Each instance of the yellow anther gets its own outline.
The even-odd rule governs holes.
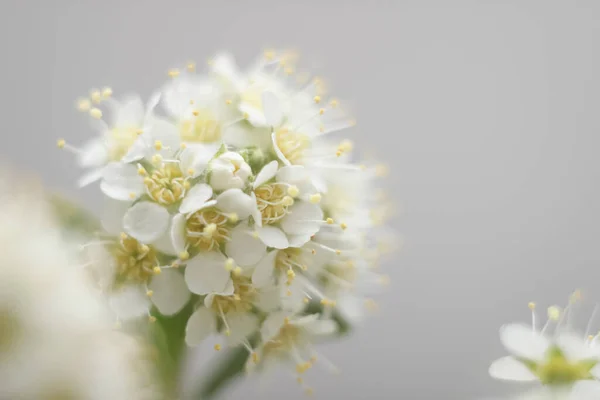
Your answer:
[[[367,166],[363,164],[362,164],[358,166],[360,167],[359,168],[364,171],[367,169]]]
[[[346,230],[347,228],[347,224],[345,223],[341,223],[340,226],[342,230]]]
[[[336,154],[336,157],[340,157],[343,153],[342,151],[338,150],[337,150],[335,154]]]
[[[152,161],[154,164],[158,164],[162,163],[163,159],[163,158],[160,154],[156,154],[152,156]]]
[[[232,100],[230,99],[226,99],[225,101],[226,105],[230,105],[232,104]]]
[[[308,266],[306,265],[302,265],[301,268],[303,271],[307,271],[308,270]]]
[[[141,251],[144,253],[146,253],[150,251],[150,249],[148,245],[144,244],[140,246]]]
[[[534,311],[536,307],[536,303],[532,302],[528,303],[528,305],[529,309],[533,311],[533,309]]]
[[[230,336],[231,334],[231,332],[228,328],[227,331],[226,329],[224,333],[225,335],[226,336]]]
[[[330,301],[329,300],[324,298],[324,300],[323,298],[320,302],[320,304],[324,306],[328,306],[330,303]]]
[[[197,110],[193,110],[192,113],[194,116],[198,116],[199,115],[199,111]]]
[[[238,222],[239,218],[239,217],[237,213],[230,213],[228,216],[228,218],[229,222],[234,223]]]
[[[196,68],[196,63],[194,62],[189,62],[187,65],[187,70],[190,72],[194,72]]]
[[[90,97],[92,101],[94,104],[98,104],[101,103],[102,99],[102,95],[100,91],[96,90],[95,90],[90,93]]]
[[[316,253],[317,253],[315,249],[312,249],[311,252],[312,255],[316,255]]]
[[[140,166],[137,171],[140,176],[146,176],[147,174],[147,172],[144,167]]]
[[[113,93],[112,89],[109,87],[104,87],[102,91],[102,97],[106,99],[107,98],[111,97]]]
[[[155,323],[157,319],[155,318],[157,317],[151,316],[150,315],[148,319],[150,323]]]
[[[143,134],[144,130],[141,128],[139,128],[135,130],[135,134],[139,136],[139,135]]]
[[[336,99],[332,99],[329,104],[333,108],[337,107],[339,104],[338,100]]]
[[[179,268],[180,264],[179,265],[179,260],[175,260],[170,264],[172,268]]]
[[[163,145],[161,141],[160,140],[156,140],[154,144],[154,148],[158,151],[160,151],[163,147]]]
[[[57,147],[61,149],[65,147],[66,143],[67,142],[63,139],[59,139],[58,141],[57,139]]]
[[[297,381],[298,384],[302,384],[304,382],[302,377],[297,377],[296,381]]]
[[[185,149],[187,148],[187,144],[185,143],[181,143],[180,146],[181,149]]]
[[[326,132],[325,131],[325,126],[321,124],[319,127],[319,131],[322,133]]]
[[[121,232],[120,235],[121,240],[125,240],[129,237],[128,236],[125,232]]]
[[[294,203],[294,199],[290,196],[285,196],[282,200],[283,205],[288,206],[292,206]]]
[[[318,96],[316,96],[313,98],[314,102],[318,104],[319,103],[321,102],[321,97],[317,95]]]
[[[548,308],[548,318],[553,321],[557,321],[559,320],[561,315],[561,311],[559,307],[555,306],[552,306]]]
[[[184,180],[183,186],[185,190],[189,190],[191,188],[191,184],[187,179],[185,182]]]
[[[90,100],[86,99],[79,99],[77,102],[77,109],[82,112],[86,112],[90,110],[91,106],[91,104]]]
[[[240,276],[242,274],[242,270],[241,267],[238,266],[233,269],[233,274],[236,276]]]
[[[307,298],[304,298],[303,301],[304,304],[307,304],[311,301]]]
[[[243,113],[243,118],[246,119],[248,119],[249,118],[249,114],[246,112]]]
[[[292,292],[289,288],[286,292],[286,294],[288,297],[292,295]]]
[[[225,262],[224,266],[226,270],[230,272],[233,271],[233,270],[235,266],[235,262],[233,258],[228,258]]]
[[[221,349],[221,345],[219,344],[215,344],[214,346],[214,350],[216,351],[220,351]]]
[[[259,234],[258,231],[253,231],[251,234],[254,239],[258,239],[259,238]]]
[[[158,266],[157,266],[153,268],[153,271],[155,275],[159,275],[162,271],[160,267]]]
[[[287,272],[287,274],[288,278],[292,279],[296,276],[293,270],[289,269]]]
[[[323,115],[325,113],[325,109],[324,108],[320,108],[319,113],[321,115]]]
[[[285,317],[284,320],[284,324],[286,325],[290,324],[290,319],[289,317]]]
[[[340,150],[344,152],[347,152],[352,151],[353,147],[353,145],[352,141],[348,140],[343,140],[338,147],[338,150]]]
[[[90,116],[96,119],[101,119],[102,117],[102,112],[100,109],[96,108],[91,108],[89,111]]]
[[[264,53],[264,57],[268,60],[273,60],[275,56],[275,51],[273,50],[265,50]]]
[[[168,71],[168,76],[172,78],[179,76],[180,72],[178,69],[172,69]]]
[[[152,297],[154,293],[152,290],[147,290],[146,294],[148,297]]]
[[[589,341],[593,341],[595,337],[593,335],[589,335],[588,338]]]
[[[129,193],[129,198],[133,200],[134,199],[137,197],[136,193],[132,192]]]
[[[253,352],[251,356],[253,361],[255,364],[259,362],[259,358],[257,353],[255,352]]]
[[[313,396],[314,394],[314,390],[311,388],[306,388],[305,390],[305,394],[308,396]]]
[[[299,190],[297,186],[293,185],[289,187],[288,186],[287,192],[289,195],[293,197],[297,197],[299,194]]]
[[[146,177],[145,179],[144,177],[144,183],[147,185],[151,184],[153,181],[150,177]]]
[[[317,204],[321,201],[322,197],[320,193],[314,193],[316,194],[312,194],[309,198],[309,201],[313,204]]]
[[[188,175],[193,176],[195,174],[195,170],[192,168],[190,168],[186,171]]]
[[[180,252],[179,255],[179,259],[184,261],[189,259],[190,256],[189,252],[184,250],[185,251]]]
[[[284,71],[287,75],[292,75],[294,73],[294,69],[291,67],[289,66],[285,68]]]
[[[334,220],[330,217],[329,217],[326,219],[326,223],[330,225],[333,224],[334,224]]]

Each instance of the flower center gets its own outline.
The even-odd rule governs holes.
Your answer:
[[[211,111],[204,109],[202,110],[194,111],[191,118],[183,120],[180,125],[180,129],[181,139],[185,142],[210,143],[218,141],[221,137],[221,125],[217,119]]]
[[[285,323],[280,329],[277,335],[268,342],[264,344],[264,348],[263,353],[265,357],[278,355],[281,356],[293,349],[301,336],[301,330],[296,326],[289,323]]]
[[[111,161],[118,161],[125,156],[138,137],[142,132],[142,130],[134,126],[126,126],[124,127],[117,127],[110,130],[109,147],[109,152],[108,156]]]
[[[201,251],[211,251],[217,248],[224,243],[228,238],[229,231],[228,222],[228,217],[215,208],[207,208],[196,212],[186,221],[186,238],[188,243],[193,247]]]
[[[547,359],[544,363],[529,365],[529,367],[532,371],[540,380],[543,384],[550,385],[559,385],[570,384],[580,380],[587,380],[593,378],[590,372],[597,362],[596,360],[583,360],[574,362],[566,359],[563,353],[557,348],[553,348],[548,351]]]
[[[310,141],[308,136],[304,134],[290,131],[284,128],[283,128],[276,131],[275,136],[275,141],[278,148],[288,161],[293,164],[299,164],[302,160],[304,153],[310,145]]]
[[[116,276],[116,286],[131,283],[146,283],[154,275],[153,268],[159,265],[155,249],[147,245],[139,243],[135,238],[123,235],[120,239],[114,250],[114,255],[117,267]]]
[[[177,163],[168,163],[159,168],[154,170],[151,175],[145,178],[144,182],[148,193],[151,198],[158,203],[164,205],[170,205],[182,199],[189,188],[189,183],[187,178],[183,176],[182,172]]]
[[[232,277],[234,288],[234,292],[232,295],[226,296],[219,295],[215,296],[212,305],[214,311],[219,313],[226,314],[233,312],[248,312],[252,310],[253,306],[253,302],[256,298],[256,292],[253,286],[252,286],[250,278],[242,276],[234,276]]]
[[[255,191],[257,201],[257,205],[262,217],[262,222],[266,224],[273,224],[277,222],[286,215],[289,211],[288,209],[294,202],[293,198],[287,194],[287,190],[285,185],[276,183],[274,184],[267,184],[259,186]]]
[[[294,269],[297,268],[303,271],[307,271],[308,267],[305,262],[303,255],[303,250],[299,248],[290,248],[292,247],[283,250],[279,250],[276,256],[275,263],[275,268],[281,273],[287,275],[287,286],[291,285],[295,277]]]

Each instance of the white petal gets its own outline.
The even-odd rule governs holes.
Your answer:
[[[600,382],[596,381],[589,380],[585,381],[579,381],[575,383],[571,391],[570,395],[569,400],[596,400],[600,398]]]
[[[259,109],[253,104],[245,103],[246,102],[241,102],[238,107],[239,111],[246,116],[246,120],[252,125],[256,127],[268,127],[269,125],[266,120],[263,110]]]
[[[536,331],[533,331],[531,327],[519,324],[504,325],[500,330],[500,338],[505,348],[514,355],[529,360],[538,362],[542,361],[549,346],[549,340]]]
[[[252,205],[251,214],[252,217],[254,222],[257,227],[262,227],[262,216],[257,204],[256,196],[254,192],[251,192]]]
[[[260,287],[256,298],[253,303],[255,307],[264,312],[268,313],[273,312],[282,308],[282,301],[281,292],[279,287],[273,285],[273,286]]]
[[[222,211],[226,213],[236,213],[239,219],[246,219],[252,212],[255,207],[256,209],[256,202],[249,196],[239,189],[233,188],[225,191],[216,197],[217,203],[217,207]]]
[[[186,149],[181,154],[179,157],[182,171],[187,174],[189,169],[193,171],[191,175],[192,178],[198,177],[204,172],[210,161],[214,156],[218,149],[218,145],[210,144],[188,144]]]
[[[286,166],[290,166],[291,162],[287,159],[281,150],[278,145],[276,133],[274,131],[271,135],[271,140],[273,148],[279,160],[283,162]]]
[[[104,138],[100,137],[91,140],[85,144],[78,155],[78,165],[85,168],[90,167],[97,167],[107,163],[108,159],[108,152]]]
[[[228,344],[233,345],[239,344],[247,337],[256,331],[259,325],[258,317],[256,315],[247,313],[236,313],[227,315],[227,321],[230,331],[230,336],[227,337]]]
[[[236,90],[241,90],[243,86],[243,77],[239,72],[233,56],[227,53],[221,53],[214,58],[211,64],[211,68],[213,72],[230,83]]]
[[[186,343],[190,346],[196,346],[209,336],[216,331],[216,318],[212,311],[204,307],[200,307],[189,318],[186,329]]]
[[[592,348],[577,334],[569,332],[563,332],[557,337],[556,342],[559,347],[567,359],[571,361],[576,361],[594,359],[595,355]]]
[[[262,97],[262,104],[265,118],[265,122],[270,126],[279,126],[283,118],[283,112],[281,106],[280,101],[277,97],[273,92],[263,92]]]
[[[131,206],[131,202],[121,201],[114,200],[110,198],[105,198],[101,222],[103,227],[106,232],[113,235],[117,235],[123,231],[123,218],[125,214]]]
[[[219,252],[214,251],[210,252],[200,253],[188,262],[185,273],[185,279],[190,290],[194,293],[204,295],[211,293],[224,294],[230,290],[228,290],[231,279],[230,274],[225,268],[226,258]]]
[[[534,381],[538,379],[525,365],[513,357],[509,356],[498,359],[493,362],[489,369],[489,374],[495,379],[519,381]]]
[[[156,141],[161,141],[165,154],[172,154],[180,149],[180,138],[179,129],[173,124],[165,119],[156,117],[153,117],[148,120],[145,134],[151,139],[150,146],[154,146]]]
[[[288,247],[289,243],[285,233],[278,228],[273,226],[264,226],[257,229],[258,234],[263,243],[269,247],[280,249],[284,249]]]
[[[103,169],[101,189],[106,195],[117,200],[131,200],[132,196],[137,197],[144,192],[144,187],[143,178],[138,174],[137,167],[129,164],[115,163],[110,163]]]
[[[129,95],[121,101],[118,107],[115,111],[114,124],[112,125],[118,127],[127,126],[140,126],[144,115],[144,106],[140,97],[136,95]]]
[[[289,315],[285,312],[276,312],[269,315],[263,323],[261,329],[262,342],[267,342],[277,335],[284,323],[285,318]]]
[[[147,315],[149,309],[151,304],[145,291],[141,286],[125,286],[120,290],[112,294],[109,299],[110,306],[120,319],[126,320]]]
[[[230,239],[226,245],[226,254],[230,257],[234,259],[237,264],[243,267],[247,267],[255,265],[266,253],[266,245],[258,238],[253,235],[253,231],[243,224],[240,224],[230,231]]]
[[[254,286],[259,287],[263,287],[272,283],[274,274],[275,264],[276,259],[278,252],[277,250],[268,253],[256,266],[253,272],[252,277],[252,282]]]
[[[278,182],[283,182],[291,184],[298,184],[307,182],[309,178],[306,170],[303,166],[297,165],[292,165],[288,166],[281,167],[277,172],[276,176]]]
[[[192,213],[202,208],[212,195],[212,189],[209,185],[201,183],[196,185],[192,187],[183,200],[179,208],[179,212],[183,214]]]
[[[102,178],[103,172],[103,168],[97,168],[90,171],[86,172],[83,176],[79,178],[78,182],[78,186],[81,188],[87,186],[92,183],[97,181]]]
[[[145,134],[141,134],[143,135],[138,136],[121,160],[124,163],[131,163],[140,160],[148,155],[150,151],[150,143],[148,143],[148,138]]]
[[[307,234],[303,235],[289,235],[288,238],[289,243],[289,247],[294,247],[296,248],[301,247],[305,244],[309,242],[312,235],[313,234]]]
[[[170,223],[168,227],[161,237],[152,243],[152,244],[156,249],[161,252],[168,255],[177,255],[179,252],[175,248],[172,241],[171,236],[171,228]]]
[[[296,235],[306,235],[310,236],[316,233],[320,228],[323,217],[323,213],[319,205],[306,202],[296,202],[293,206],[289,208],[289,214],[284,217],[281,221],[281,227],[287,234]]]
[[[173,315],[180,311],[187,303],[191,296],[184,279],[181,273],[174,269],[163,269],[161,273],[153,277],[149,287],[154,292],[151,299],[162,315]]]
[[[318,320],[310,324],[307,324],[304,328],[310,335],[315,336],[328,336],[332,335],[337,332],[337,324],[332,320],[325,319],[327,320]]]
[[[270,180],[276,175],[278,167],[278,163],[275,159],[263,167],[256,177],[253,187],[255,189]]]
[[[123,221],[124,231],[131,236],[143,243],[151,243],[159,239],[167,230],[170,220],[170,216],[167,210],[163,207],[155,203],[149,202],[139,202],[130,208],[125,214]]]
[[[154,110],[160,101],[163,94],[159,91],[152,93],[146,105],[146,108],[145,119],[149,118],[154,114]]]
[[[173,246],[177,254],[178,254],[186,250],[186,237],[185,233],[186,225],[186,220],[185,215],[181,214],[177,214],[172,220],[170,230],[170,235]]]

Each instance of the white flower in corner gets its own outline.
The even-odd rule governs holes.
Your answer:
[[[575,393],[600,393],[600,382],[595,381],[600,378],[600,347],[595,344],[596,337],[583,336],[575,334],[572,330],[560,326],[561,321],[560,310],[556,307],[550,307],[549,312],[549,323],[541,332],[531,327],[519,324],[509,324],[500,329],[500,337],[504,346],[512,355],[498,359],[490,367],[490,375],[496,379],[519,381],[538,381],[544,385],[544,390],[531,393],[532,399],[539,393],[560,394],[568,398]],[[551,336],[545,334],[549,324],[555,321],[559,321],[555,334]],[[533,311],[535,305],[530,305]],[[583,399],[588,397],[575,397]]]
[[[210,167],[210,184],[214,190],[219,191],[233,188],[242,189],[246,186],[248,179],[252,174],[252,170],[241,155],[235,152],[228,151],[221,155],[211,162]]]

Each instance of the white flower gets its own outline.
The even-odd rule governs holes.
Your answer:
[[[211,162],[210,167],[210,184],[214,190],[219,191],[234,188],[241,189],[245,187],[248,181],[248,179],[252,174],[252,170],[241,155],[235,152],[228,151],[224,153]]]
[[[52,219],[44,201],[45,194],[29,182],[22,182],[3,174],[0,184],[0,241],[3,245],[3,261],[0,265],[0,392],[0,398],[74,398],[86,400],[117,399],[150,399],[145,390],[151,390],[144,374],[150,372],[150,366],[143,361],[140,343],[120,332],[114,331],[112,321],[102,301],[77,263],[73,243],[66,243],[60,236],[60,229]]]
[[[569,327],[562,326],[563,321],[560,310],[556,307],[550,307],[549,312],[549,321],[541,332],[535,329],[535,324],[532,328],[521,324],[510,324],[502,327],[500,334],[501,342],[512,355],[496,360],[490,367],[491,376],[498,379],[518,381],[538,381],[545,386],[544,390],[535,392],[531,398],[543,393],[572,398],[572,394],[590,390],[600,394],[600,382],[594,381],[600,378],[600,348],[596,343],[596,337],[578,335]],[[559,322],[552,337],[547,334],[548,327],[555,321]],[[535,305],[531,303],[530,308],[534,311]],[[565,314],[571,311],[567,308]],[[587,387],[582,390],[581,385]],[[535,313],[532,320],[535,322]]]

